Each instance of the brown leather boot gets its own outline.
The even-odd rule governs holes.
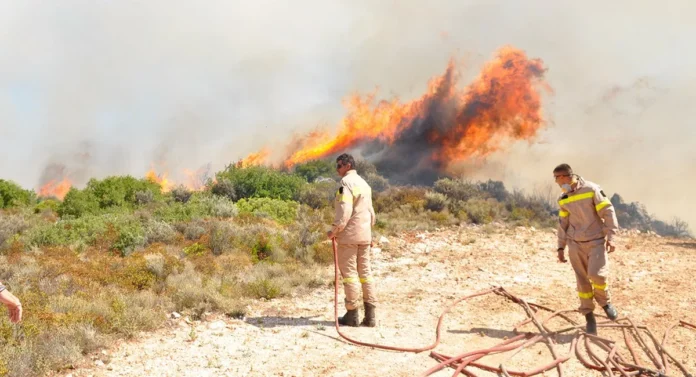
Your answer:
[[[365,311],[365,316],[361,324],[361,326],[370,327],[375,327],[376,325],[375,314],[375,305],[368,303],[364,303]]]
[[[347,310],[346,314],[342,317],[339,317],[338,321],[340,325],[357,327],[359,324],[359,314],[358,309],[354,309],[352,310]]]

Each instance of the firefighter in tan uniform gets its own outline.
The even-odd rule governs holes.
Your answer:
[[[565,264],[564,248],[568,246],[569,258],[576,275],[577,289],[580,302],[579,312],[586,317],[586,332],[593,334],[597,334],[596,321],[593,313],[595,300],[603,308],[609,319],[614,320],[619,316],[612,303],[607,279],[609,272],[608,253],[615,251],[614,238],[619,227],[614,208],[599,186],[574,174],[570,166],[566,164],[561,164],[555,168],[553,172],[557,184],[563,189],[564,193],[559,199],[559,224],[557,232],[558,242],[558,261]]]
[[[375,224],[375,215],[372,202],[372,190],[363,178],[356,173],[354,158],[348,154],[342,154],[337,159],[337,172],[342,178],[334,199],[335,217],[331,231],[327,232],[329,239],[335,238],[337,245],[337,258],[344,285],[346,314],[338,320],[341,325],[374,327],[376,323],[375,318],[375,311],[376,299],[370,264],[370,250],[372,243],[371,227]],[[360,324],[358,309],[360,301],[360,293],[361,287],[365,311],[364,320]]]

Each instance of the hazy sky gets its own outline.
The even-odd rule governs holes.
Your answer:
[[[691,46],[696,36],[696,2],[685,0],[664,1],[560,2],[548,0],[416,1],[260,1],[81,1],[0,1],[0,177],[12,179],[26,187],[35,187],[48,163],[62,163],[82,177],[129,173],[140,177],[154,162],[166,162],[173,173],[183,168],[195,169],[209,162],[215,170],[266,145],[287,140],[293,132],[305,132],[319,125],[335,125],[343,114],[342,99],[353,91],[368,92],[379,86],[381,98],[414,98],[424,91],[428,79],[443,72],[449,58],[455,56],[465,65],[465,78],[472,78],[501,45],[509,44],[526,51],[531,58],[541,58],[549,70],[546,77],[555,94],[544,97],[544,113],[551,123],[534,145],[523,143],[493,157],[479,176],[505,180],[509,184],[528,188],[551,183],[551,168],[565,161],[588,179],[601,184],[607,193],[620,192],[627,200],[644,202],[650,211],[667,220],[676,214],[696,225],[696,204],[686,196],[694,188],[693,167],[696,162],[696,108],[689,101],[696,96],[696,54]]]

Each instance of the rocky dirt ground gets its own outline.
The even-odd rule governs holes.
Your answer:
[[[417,376],[438,363],[426,351],[417,354],[378,350],[350,344],[339,337],[334,327],[333,285],[294,297],[252,303],[244,320],[213,316],[202,322],[192,322],[185,318],[172,319],[163,329],[121,343],[92,357],[91,364],[60,374],[64,376],[334,376]],[[575,309],[577,305],[574,277],[570,264],[557,263],[554,231],[489,225],[451,228],[429,233],[407,233],[375,248],[373,264],[379,291],[378,324],[377,328],[349,328],[341,331],[361,341],[406,347],[418,347],[433,344],[437,320],[444,307],[459,297],[499,285],[520,298],[556,309]],[[660,339],[667,328],[680,320],[696,323],[696,282],[696,242],[661,238],[654,235],[627,233],[620,238],[618,250],[611,255],[612,278],[610,282],[614,301],[621,314],[649,327]],[[444,319],[438,352],[452,355],[493,345],[513,335],[513,326],[527,317],[521,307],[493,294],[459,304]],[[696,331],[677,327],[672,333],[666,347],[692,372],[696,373]],[[547,347],[538,344],[505,362],[509,369],[526,370],[552,360]],[[599,376],[603,374],[586,369],[573,357],[563,365],[568,376]],[[621,331],[600,329],[600,335],[623,343]],[[572,336],[558,337],[560,354],[567,354]],[[480,361],[496,366],[511,354],[486,357]],[[454,370],[446,369],[432,376],[451,376]],[[327,282],[334,276],[332,266],[326,270]],[[670,375],[682,376],[672,365]],[[578,313],[570,313],[577,321],[583,320]],[[558,373],[553,369],[543,375],[554,376]],[[479,376],[493,375],[475,370]],[[648,365],[648,358],[643,356],[643,364]]]

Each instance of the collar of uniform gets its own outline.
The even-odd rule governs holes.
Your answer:
[[[357,174],[357,171],[354,169],[349,170],[346,174],[346,176],[349,175],[353,174]]]
[[[577,185],[575,189],[569,192],[570,193],[574,193],[580,190],[584,187],[585,187],[585,181],[583,177],[578,176]]]

